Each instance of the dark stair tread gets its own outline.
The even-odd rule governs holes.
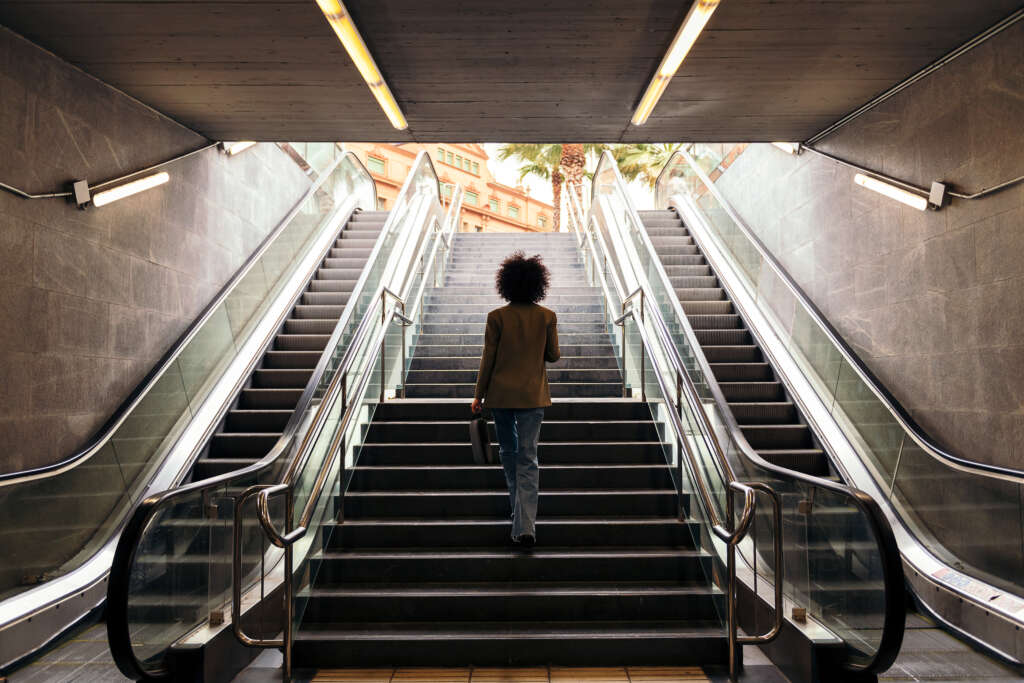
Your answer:
[[[484,596],[501,596],[622,595],[722,595],[721,590],[704,582],[638,582],[632,583],[612,581],[608,582],[552,582],[500,582],[432,584],[398,583],[348,583],[342,586],[317,587],[302,592],[313,598],[320,596],[365,596],[398,597],[429,596],[433,597]]]
[[[371,629],[364,623],[329,623],[315,624],[316,628],[304,625],[295,636],[299,640],[319,641],[328,640],[402,640],[406,639],[446,641],[452,640],[508,638],[536,640],[541,639],[575,637],[602,639],[622,638],[633,639],[646,637],[665,638],[688,638],[699,636],[725,638],[725,627],[713,623],[701,622],[662,621],[580,622],[565,621],[561,622],[538,622],[529,627],[509,622],[445,622],[442,627],[435,623],[375,623]]]

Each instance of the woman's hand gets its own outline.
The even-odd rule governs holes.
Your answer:
[[[481,399],[474,399],[471,405],[471,412],[474,414],[478,414],[482,412],[482,403]]]

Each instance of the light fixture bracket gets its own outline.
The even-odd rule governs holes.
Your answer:
[[[72,200],[80,210],[84,210],[91,202],[91,195],[87,180],[83,180],[85,179],[72,182]]]
[[[949,201],[949,188],[946,183],[939,181],[933,181],[930,189],[928,201],[930,210],[939,210]]]

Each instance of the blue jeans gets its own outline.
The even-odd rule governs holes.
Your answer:
[[[509,492],[512,515],[512,538],[516,539],[525,534],[535,535],[535,525],[538,505],[539,475],[537,444],[544,413],[543,408],[517,410],[511,409],[492,409],[494,418],[501,459]]]

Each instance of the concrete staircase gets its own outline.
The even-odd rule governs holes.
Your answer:
[[[313,562],[318,571],[314,583],[299,594],[305,611],[294,647],[295,667],[423,666],[676,664],[725,666],[728,645],[722,620],[724,596],[710,584],[710,556],[697,546],[698,524],[689,518],[690,496],[677,496],[662,450],[659,428],[645,404],[620,397],[621,382],[597,294],[586,286],[571,236],[457,235],[453,266],[444,286],[431,293],[428,326],[415,351],[408,389],[416,398],[388,401],[377,408],[343,502],[343,523],[332,523],[323,550]],[[486,311],[498,304],[491,282],[499,260],[515,248],[543,254],[554,276],[548,304],[558,312],[563,359],[549,370],[556,399],[547,412],[540,436],[541,487],[536,545],[531,551],[511,546],[508,497],[500,465],[473,465],[467,425]]]

